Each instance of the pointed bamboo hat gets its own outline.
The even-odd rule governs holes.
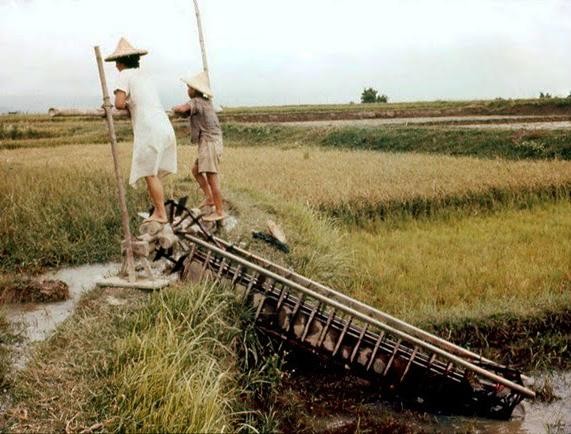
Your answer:
[[[209,79],[207,73],[204,71],[190,78],[182,78],[181,80],[191,87],[199,91],[209,98],[213,98],[214,96],[210,87]]]
[[[148,54],[148,51],[135,48],[124,38],[122,37],[119,42],[115,50],[112,54],[105,58],[105,61],[114,61],[120,58],[130,56],[137,55],[142,56]]]

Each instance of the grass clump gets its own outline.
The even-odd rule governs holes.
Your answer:
[[[68,320],[48,342],[43,343],[31,364],[19,375],[14,392],[14,404],[7,423],[12,431],[43,432],[70,429],[78,431],[94,426],[109,432],[234,432],[238,424],[237,410],[240,389],[235,380],[235,357],[232,349],[237,335],[237,314],[231,296],[221,288],[206,284],[174,287],[148,297],[138,292],[126,290],[97,290],[86,299],[76,314]],[[116,301],[111,304],[107,301],[111,298]]]
[[[11,365],[12,365],[11,354],[9,347],[16,341],[17,337],[14,332],[4,313],[0,309],[0,389],[3,390],[10,385]]]
[[[150,303],[133,317],[130,333],[115,343],[114,349],[115,357],[102,374],[112,373],[111,389],[115,391],[114,404],[117,414],[110,426],[113,431],[218,432],[232,431],[233,421],[231,416],[233,408],[232,386],[227,389],[232,377],[230,367],[235,363],[231,342],[238,332],[227,306],[232,303],[230,295],[211,285],[200,285],[163,293],[152,298]]]

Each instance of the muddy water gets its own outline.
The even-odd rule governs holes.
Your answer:
[[[563,434],[571,434],[571,371],[562,371],[551,373],[539,373],[534,376],[536,385],[540,387],[544,384],[552,385],[553,395],[558,397],[550,403],[524,400],[514,411],[510,420],[506,421],[468,417],[437,415],[407,408],[394,401],[385,401],[378,393],[376,386],[342,371],[316,370],[305,367],[302,371],[290,373],[285,379],[283,392],[280,396],[287,397],[282,401],[278,400],[277,407],[283,414],[294,413],[301,416],[286,420],[286,427],[292,432],[300,420],[305,431],[342,434],[355,432],[358,425],[366,432],[401,432],[493,434],[535,434],[540,433]]]
[[[41,279],[54,279],[63,281],[68,284],[70,296],[68,300],[53,303],[12,305],[6,307],[6,317],[22,335],[23,340],[14,350],[14,362],[16,368],[22,368],[27,362],[26,350],[31,343],[47,339],[63,321],[73,313],[78,302],[83,294],[95,287],[97,279],[117,273],[119,268],[119,264],[96,264],[64,269],[41,276]]]
[[[474,419],[455,417],[438,417],[443,433],[470,432],[492,434],[517,434],[556,433],[567,434],[571,433],[571,371],[543,375],[539,377],[540,383],[545,379],[552,384],[555,395],[560,398],[550,403],[532,402],[525,400],[515,409],[511,419],[507,421],[496,421],[481,419]]]

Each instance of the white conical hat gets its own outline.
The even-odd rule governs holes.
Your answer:
[[[206,96],[210,98],[214,96],[210,87],[209,79],[207,73],[204,71],[190,78],[182,78],[181,80],[191,87],[199,91]]]
[[[114,61],[122,57],[137,55],[142,56],[148,54],[148,51],[134,48],[126,39],[122,37],[119,42],[115,50],[112,54],[105,58],[105,61]]]

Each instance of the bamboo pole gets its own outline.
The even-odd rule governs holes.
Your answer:
[[[48,115],[51,117],[97,117],[104,118],[106,115],[105,110],[101,108],[97,109],[86,109],[64,108],[55,108],[53,107],[48,110]],[[123,110],[111,109],[113,118],[126,118],[129,116],[129,112],[127,110]]]
[[[125,243],[125,257],[128,276],[128,280],[131,284],[136,281],[134,262],[128,212],[126,203],[125,192],[117,154],[117,142],[112,113],[113,106],[110,101],[102,59],[99,46],[94,46],[98,66],[99,74],[103,96],[105,114],[109,135],[114,166],[115,177],[117,182],[123,232]]]
[[[205,45],[202,26],[201,21],[199,8],[198,4],[198,0],[194,0],[194,5],[197,23],[199,36],[199,40],[201,49],[203,66],[203,70],[205,71],[209,81],[210,82],[209,70],[208,65]]]

